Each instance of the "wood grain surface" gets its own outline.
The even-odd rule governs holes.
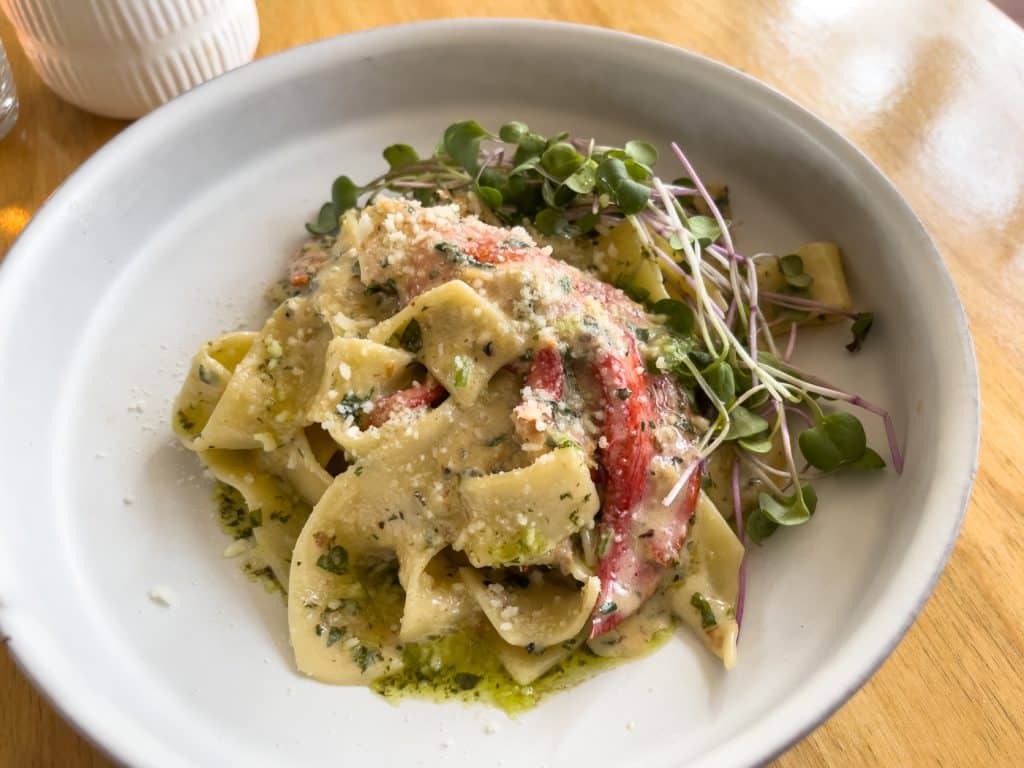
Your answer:
[[[980,469],[961,537],[932,598],[898,649],[866,686],[828,721],[777,761],[777,766],[1024,766],[1024,609],[1024,470],[1016,451],[1024,377],[1024,32],[984,0],[700,0],[654,0],[635,6],[616,0],[266,0],[259,2],[263,35],[258,56],[328,36],[403,21],[458,16],[538,17],[605,26],[664,40],[722,61],[758,77],[809,108],[863,149],[894,182],[926,223],[954,277],[971,322],[981,371],[983,426]],[[56,99],[32,72],[6,19],[1,19],[0,34],[8,50],[23,110],[12,134],[0,142],[0,259],[33,213],[64,178],[126,124],[89,115]],[[7,653],[0,650],[0,766],[107,766],[111,763],[68,726],[22,676]]]

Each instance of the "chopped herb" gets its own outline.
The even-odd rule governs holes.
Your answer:
[[[690,604],[700,613],[702,628],[706,630],[717,626],[717,620],[709,603],[705,597],[699,592],[694,592],[691,597]]]
[[[348,553],[341,545],[334,545],[326,552],[320,555],[316,563],[318,567],[333,574],[340,575],[347,573],[348,567]]]
[[[559,495],[559,500],[564,500],[572,497],[570,492],[564,492]]]
[[[435,249],[445,255],[446,259],[450,262],[455,263],[465,263],[470,259],[462,251],[457,244],[446,242],[441,242],[435,245]]]
[[[603,616],[615,612],[618,608],[617,603],[613,601],[607,601],[600,606],[598,613]]]
[[[364,406],[368,400],[372,397],[372,391],[366,396],[361,396],[353,392],[346,393],[336,406],[335,409],[338,414],[344,418],[350,418],[358,422],[365,413]]]
[[[460,355],[456,355],[454,359],[454,387],[464,387],[468,384],[472,361]]]
[[[494,447],[498,445],[502,442],[507,438],[507,434],[500,434],[488,439],[485,443],[485,447]]]
[[[194,422],[187,415],[183,410],[177,410],[176,417],[179,424],[183,431],[190,433],[196,426]]]
[[[468,673],[455,673],[454,680],[459,689],[464,690],[470,690],[476,687],[482,678],[481,676]]]
[[[210,371],[200,364],[198,367],[198,377],[204,384],[211,385],[218,383],[219,379],[215,372]]]
[[[488,269],[493,269],[494,265],[480,261],[463,252],[460,247],[456,244],[448,242],[441,242],[435,245],[435,250],[444,254],[448,262],[456,264],[468,265]],[[486,197],[488,188],[483,186],[478,191],[483,193],[486,202],[492,202]]]
[[[621,388],[617,388],[615,391],[616,397],[621,400],[627,400],[632,395],[632,391],[626,387]]]
[[[344,627],[331,626],[328,631],[326,639],[326,647],[330,647],[343,637],[346,631]]]
[[[352,658],[363,673],[381,658],[378,650],[366,646],[360,645],[353,648],[351,652]]]
[[[373,295],[384,295],[393,297],[397,297],[397,286],[393,278],[388,278],[384,283],[374,282],[368,284],[363,293],[368,296]]]
[[[857,314],[851,326],[852,340],[845,348],[851,352],[856,352],[860,350],[872,327],[874,318],[873,313],[866,313],[862,312]]]
[[[600,532],[597,550],[597,554],[598,558],[605,557],[611,549],[612,539],[612,531],[606,528]]]
[[[559,285],[566,294],[572,293],[572,283],[571,279],[567,276],[563,275],[558,278]]]
[[[569,448],[578,448],[579,444],[571,438],[563,437],[556,439],[550,435],[545,438],[545,446],[552,449]]]
[[[399,339],[399,343],[402,348],[412,354],[418,353],[422,348],[422,333],[420,325],[416,319],[411,319],[401,333]]]

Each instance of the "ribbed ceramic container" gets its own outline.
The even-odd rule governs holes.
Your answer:
[[[62,98],[88,111],[119,118],[136,118],[200,83],[252,60],[259,37],[259,25],[254,0],[0,0],[2,6],[14,25],[23,48],[44,82]]]

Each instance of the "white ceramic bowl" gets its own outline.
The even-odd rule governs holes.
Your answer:
[[[890,653],[931,591],[956,535],[970,489],[978,441],[978,389],[971,341],[953,285],[933,245],[904,200],[862,154],[813,116],[767,87],[718,63],[657,43],[597,29],[521,21],[460,21],[401,26],[328,40],[258,62],[178,99],[122,133],[79,170],[32,220],[0,271],[0,621],[23,668],[71,720],[119,759],[138,765],[425,765],[630,766],[729,766],[754,764],[782,750],[837,708]],[[646,659],[610,671],[512,721],[492,710],[409,701],[396,708],[363,689],[331,687],[301,678],[294,672],[281,601],[251,584],[220,554],[225,544],[194,458],[175,448],[167,423],[170,405],[192,351],[208,336],[264,316],[260,291],[280,270],[337,173],[366,179],[381,169],[380,148],[400,140],[429,150],[446,124],[472,116],[488,126],[519,118],[546,133],[565,128],[617,142],[629,137],[681,141],[705,177],[730,183],[740,247],[783,251],[810,239],[834,239],[845,248],[853,293],[879,318],[864,351],[854,357],[843,350],[845,328],[819,333],[805,351],[820,371],[891,408],[908,457],[905,472],[822,482],[818,512],[811,524],[783,532],[752,553],[747,607],[737,666],[728,674],[685,633]],[[146,598],[159,585],[176,595],[165,609]],[[884,446],[879,426],[869,420],[871,440]]]
[[[89,111],[116,118],[136,118],[203,82],[252,60],[259,37],[259,23],[254,0],[0,0],[0,4],[14,25],[27,56],[45,83],[63,99]]]

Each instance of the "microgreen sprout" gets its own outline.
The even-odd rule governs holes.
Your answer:
[[[734,452],[733,489],[735,523],[739,537],[761,542],[780,527],[801,524],[813,516],[818,498],[809,481],[829,472],[882,468],[886,462],[868,446],[862,424],[847,412],[825,413],[817,401],[824,399],[844,402],[879,416],[885,427],[893,467],[901,473],[903,461],[891,416],[885,409],[791,365],[800,324],[814,316],[851,319],[850,352],[860,351],[875,319],[872,314],[827,305],[814,299],[814,281],[799,254],[740,254],[735,246],[725,210],[727,192],[712,194],[678,144],[670,146],[685,175],[668,184],[654,173],[659,151],[647,141],[631,140],[618,147],[563,133],[544,137],[517,120],[503,124],[495,135],[470,119],[449,125],[431,156],[423,158],[409,145],[393,144],[382,152],[389,170],[361,186],[342,175],[332,184],[331,197],[306,228],[315,235],[337,233],[340,215],[387,192],[413,198],[428,206],[468,193],[504,225],[527,224],[548,237],[597,237],[626,222],[631,226],[643,251],[652,257],[673,285],[682,285],[673,298],[647,304],[647,310],[662,322],[666,333],[649,342],[662,370],[673,374],[707,418],[709,424],[696,441],[697,458],[661,502],[671,506],[694,471],[701,471],[707,458],[728,443]],[[777,291],[760,290],[757,266],[774,259],[786,285]],[[755,505],[741,510],[739,475],[741,465],[761,487]],[[411,350],[423,343],[414,320],[401,334],[401,346]],[[456,385],[466,385],[469,368],[466,360],[456,371]],[[786,333],[783,349],[777,348],[774,332]],[[631,290],[629,294],[644,302],[646,292]],[[454,247],[445,252],[454,261],[461,255]],[[793,435],[804,463],[798,468]],[[782,460],[767,457],[781,447]],[[742,617],[742,587],[737,616]]]

